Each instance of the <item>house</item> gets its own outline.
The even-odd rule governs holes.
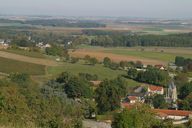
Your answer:
[[[128,96],[127,98],[129,102],[129,103],[133,104],[139,101],[139,97],[135,96]]]
[[[72,41],[69,41],[68,43],[67,41],[67,45],[71,45],[72,43]]]
[[[155,65],[155,68],[157,68],[161,70],[165,70],[165,66],[161,65]]]
[[[50,48],[52,46],[49,44],[45,44],[44,48],[45,47],[46,48]]]
[[[171,119],[175,121],[179,121],[189,119],[192,117],[192,111],[175,110],[161,109],[153,109],[153,110],[157,115],[158,118],[163,120],[167,119]]]
[[[43,42],[38,42],[40,43],[36,44],[36,46],[43,49],[44,48],[50,48],[52,46],[49,44],[45,44],[45,46]]]
[[[121,103],[121,108],[125,109],[123,108],[131,109],[135,107],[135,105],[134,104],[126,103]]]
[[[144,95],[141,93],[137,94],[136,92],[135,94],[131,94],[126,97],[123,101],[125,103],[133,104],[138,103],[144,103],[145,99],[144,100]]]
[[[0,43],[2,46],[5,42],[5,40],[4,39],[0,39]]]
[[[152,85],[148,85],[147,92],[149,96],[152,95],[157,94],[159,94],[163,95],[164,93],[164,88],[159,86]]]

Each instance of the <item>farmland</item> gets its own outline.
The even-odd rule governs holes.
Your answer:
[[[45,73],[45,66],[36,64],[29,63],[15,60],[4,58],[0,57],[0,72],[7,73],[17,72],[30,74],[33,75],[44,75]]]
[[[85,46],[80,46],[76,51],[72,52],[71,51],[71,55],[79,57],[84,57],[86,54],[92,56],[96,57],[101,60],[106,56],[110,57],[113,61],[117,61],[118,62],[122,60],[133,61],[141,60],[144,64],[166,64],[171,61],[174,61],[176,55],[177,56],[181,56],[189,58],[191,58],[192,56],[191,48],[176,48],[158,47],[141,47],[123,48],[118,47],[116,48],[106,48],[90,46],[87,46],[83,45]]]
[[[57,66],[58,64],[58,63],[52,60],[40,58],[34,58],[22,55],[20,55],[12,53],[1,51],[0,52],[0,57],[2,57],[15,60],[20,61],[22,61],[35,64],[50,66]]]
[[[98,75],[99,79],[102,80],[107,79],[111,79],[115,78],[120,75],[125,75],[127,74],[126,71],[120,70],[113,70],[105,67],[101,64],[97,64],[94,66],[84,64],[84,61],[80,61],[80,62],[73,64],[65,62],[64,62],[62,66],[52,67],[48,67],[48,74],[54,76],[56,76],[63,72],[70,72],[75,75],[78,75],[80,73],[85,73],[94,74]],[[138,86],[139,84],[139,83],[130,79],[126,79],[126,82],[127,80],[129,86]]]
[[[13,49],[6,49],[8,50],[3,50],[3,51],[16,54],[22,55],[30,57],[39,58],[45,58],[45,57],[42,53],[38,52],[29,51],[25,50]]]

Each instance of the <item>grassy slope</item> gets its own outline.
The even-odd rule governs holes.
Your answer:
[[[112,70],[103,66],[104,65],[98,64],[94,66],[86,65],[82,62],[81,62],[74,64],[68,63],[66,62],[62,65],[64,66],[52,67],[48,67],[48,74],[54,75],[54,76],[58,75],[63,72],[66,71],[76,75],[81,72],[82,73],[84,73],[97,74],[99,78],[100,79],[102,80],[106,78],[111,79],[115,78],[119,75],[126,75],[126,72],[125,71],[117,70]],[[125,80],[128,82],[129,86],[135,86],[139,85],[139,83],[135,81],[128,79]]]
[[[16,72],[27,73],[33,75],[44,75],[45,73],[45,66],[36,64],[29,63],[20,61],[13,60],[0,57],[0,72],[7,73]]]
[[[39,58],[45,58],[45,56],[41,53],[35,52],[31,52],[24,50],[10,49],[6,49],[8,50],[4,50],[4,51],[12,53],[26,56],[30,57]]]

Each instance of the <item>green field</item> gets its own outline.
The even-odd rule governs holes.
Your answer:
[[[4,51],[12,53],[26,56],[30,57],[39,58],[45,58],[45,54],[44,56],[43,54],[39,52],[35,52],[23,50],[18,50],[20,49],[16,50],[18,49],[9,49],[5,50],[2,51]]]
[[[137,57],[143,59],[151,59],[163,61],[167,62],[172,61],[174,61],[176,56],[182,56],[188,58],[192,58],[192,48],[175,47],[168,48],[170,47],[112,47],[106,48],[97,46],[83,45],[79,45],[78,48],[81,49],[86,49],[94,51],[104,52],[105,53],[109,53],[126,56],[130,56]]]
[[[140,48],[113,48],[111,49],[105,49],[104,52],[116,54],[122,55],[126,55],[138,57],[143,59],[147,58],[145,59],[151,59],[163,61],[169,62],[170,61],[174,61],[176,56],[182,56],[188,58],[192,58],[192,51],[186,50],[184,53],[184,50],[179,52],[180,51],[176,48],[174,53],[173,50],[175,49],[168,50],[170,49],[164,48],[159,48],[157,49],[161,49],[163,50],[159,50],[155,51],[155,47],[154,49]],[[140,50],[143,49],[144,49],[144,51]],[[175,52],[179,51],[178,52],[178,53]]]
[[[45,66],[36,64],[29,63],[20,61],[13,60],[0,57],[0,72],[7,73],[17,72],[30,74],[31,75],[44,75],[45,73]]]
[[[94,66],[86,65],[82,62],[84,61],[80,61],[79,63],[73,64],[65,62],[64,62],[63,66],[53,67],[48,67],[48,74],[51,75],[56,76],[63,72],[69,72],[75,75],[78,75],[80,73],[85,73],[94,74],[98,75],[98,76],[100,80],[103,80],[107,78],[107,79],[111,79],[115,78],[120,75],[125,75],[127,74],[126,71],[118,70],[113,70],[105,67],[101,64],[98,64]],[[124,79],[128,82],[129,86],[136,86],[140,85],[139,83],[133,80],[129,79]]]

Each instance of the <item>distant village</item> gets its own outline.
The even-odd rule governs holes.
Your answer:
[[[163,86],[159,86],[148,84],[142,84],[138,87],[136,87],[132,93],[127,94],[127,96],[123,98],[122,97],[121,104],[122,109],[125,108],[130,109],[134,107],[134,105],[138,104],[144,104],[148,97],[157,95],[163,95],[165,100],[168,104],[171,104],[171,106],[169,106],[169,109],[155,109],[152,104],[150,104],[151,108],[156,115],[156,118],[163,120],[169,119],[173,120],[173,124],[182,124],[188,122],[191,118],[192,120],[192,111],[190,111],[178,110],[177,101],[178,97],[177,99],[178,93],[177,95],[177,90],[176,86],[173,81],[171,81],[168,86],[168,88],[164,88]],[[91,81],[91,84],[92,82],[94,86],[99,86],[99,84],[103,81]]]

